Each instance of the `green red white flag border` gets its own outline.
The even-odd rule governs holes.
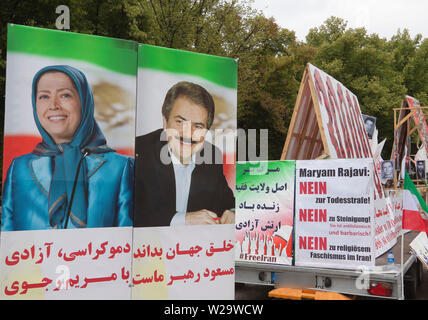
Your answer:
[[[405,173],[403,193],[403,208],[402,229],[408,230],[419,231],[428,233],[428,207],[424,200],[411,180],[406,171]]]

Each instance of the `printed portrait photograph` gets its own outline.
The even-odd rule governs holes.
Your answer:
[[[413,179],[417,179],[417,175],[416,164],[414,160],[413,162],[412,158],[406,165],[406,171],[407,171],[410,178]]]
[[[376,117],[374,117],[362,114],[364,124],[365,128],[367,134],[369,139],[372,139],[376,125]]]
[[[384,181],[393,180],[394,178],[394,162],[391,160],[383,160],[381,164],[381,180]]]
[[[104,53],[117,46],[119,40],[53,31],[10,26],[8,42],[15,49],[7,51],[5,120],[3,167],[3,185],[1,231],[111,227],[132,226],[134,153],[136,74],[132,70],[135,62],[128,66],[118,66],[115,62],[119,57],[128,55],[127,50],[111,51],[112,58],[101,65],[97,60],[81,54],[88,39],[93,45],[94,52]],[[69,49],[65,58],[63,53],[64,47]],[[74,45],[73,50],[68,48],[70,41]],[[35,41],[21,41],[30,37]]]
[[[165,49],[152,46],[145,46],[141,49],[143,65],[139,65],[136,134],[135,146],[136,158],[134,227],[175,226],[213,224],[234,224],[235,209],[234,186],[234,153],[232,133],[236,126],[236,89],[227,80],[223,83],[209,72],[200,74],[205,68],[198,68],[198,63],[209,64],[215,67],[218,63],[220,69],[224,67],[226,73],[233,74],[234,63],[232,59],[227,60],[226,66],[222,66],[223,58],[206,56],[184,51],[170,51],[164,58],[166,63],[171,58],[171,64],[158,66],[151,65],[151,59],[145,65],[144,58],[156,52],[161,55]],[[190,59],[194,62],[194,67],[189,63],[186,70],[178,74],[175,69],[186,63]]]
[[[426,164],[425,165],[425,160],[417,160],[416,163],[416,171],[417,179],[420,180],[425,180],[426,178],[426,172],[425,168]]]

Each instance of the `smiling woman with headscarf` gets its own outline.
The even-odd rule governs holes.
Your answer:
[[[31,153],[15,158],[9,168],[3,190],[1,231],[102,227],[132,226],[133,198],[133,159],[118,154],[108,147],[105,139],[94,117],[94,105],[92,92],[85,76],[81,71],[69,66],[50,66],[42,69],[33,77],[32,90],[33,115],[42,140]]]

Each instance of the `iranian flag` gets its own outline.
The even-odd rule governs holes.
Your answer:
[[[403,205],[403,211],[402,228],[407,230],[420,231],[427,233],[428,229],[428,207],[424,200],[411,180],[406,171],[405,174],[404,184]]]

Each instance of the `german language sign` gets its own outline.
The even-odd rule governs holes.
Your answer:
[[[388,196],[382,199],[378,199],[374,201],[375,211],[375,241],[376,257],[380,256],[396,244],[398,235],[400,234],[402,227],[401,223],[402,219],[402,198],[403,194],[401,190],[394,191]]]
[[[372,159],[337,159],[339,160],[318,161],[314,160],[302,161],[296,161],[296,199],[295,222],[295,264],[299,266],[308,266],[334,268],[355,269],[361,266],[371,266],[375,265],[374,234],[373,228],[374,222],[373,185],[372,181],[373,165]]]

